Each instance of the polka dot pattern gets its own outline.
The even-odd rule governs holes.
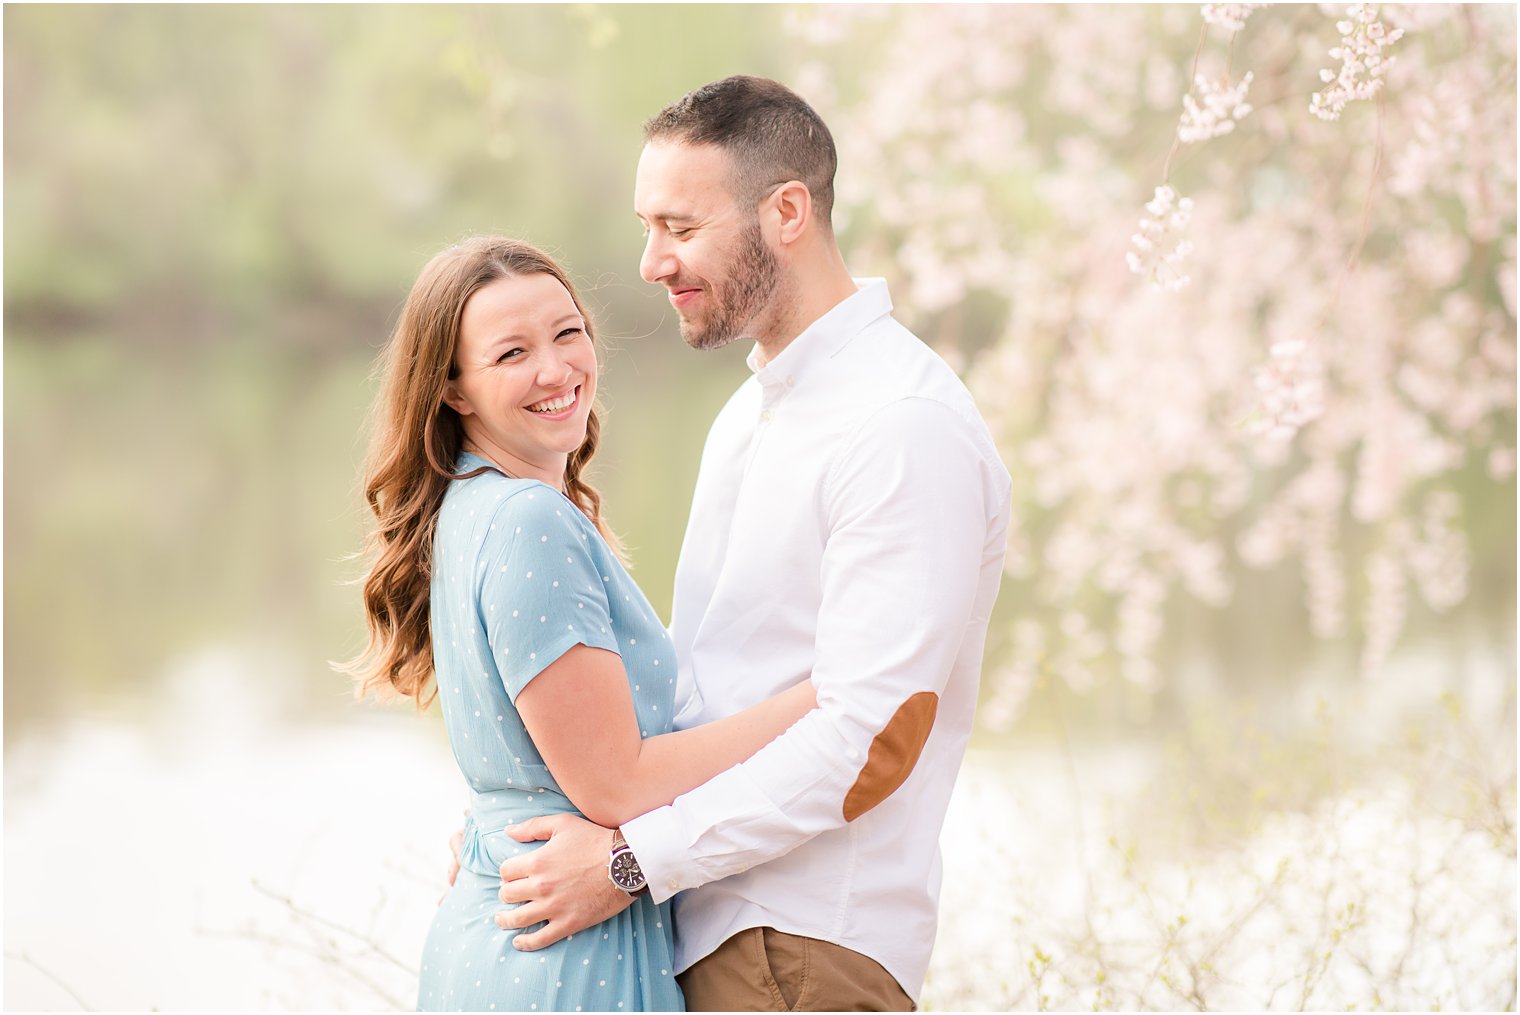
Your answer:
[[[647,600],[588,520],[559,493],[539,483],[488,474],[451,484],[437,521],[431,603],[436,675],[448,735],[472,801],[461,856],[462,870],[433,920],[420,963],[418,1009],[479,1011],[682,1010],[685,1005],[673,977],[656,972],[674,965],[668,908],[644,898],[591,933],[574,935],[538,952],[519,952],[510,945],[517,932],[496,927],[500,862],[540,845],[518,843],[501,832],[505,825],[543,814],[573,811],[523,727],[513,702],[532,679],[576,643],[619,652],[629,677],[639,729],[647,736],[670,731],[675,691],[654,661],[672,658],[668,636]],[[460,472],[487,463],[465,454]]]

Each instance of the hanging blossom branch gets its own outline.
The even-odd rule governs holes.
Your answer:
[[[1378,20],[1379,6],[1374,4],[1358,4],[1347,9],[1347,20],[1339,21],[1336,26],[1342,37],[1340,45],[1329,50],[1327,55],[1342,62],[1339,73],[1324,68],[1320,73],[1321,81],[1327,85],[1311,97],[1310,112],[1324,120],[1336,120],[1349,102],[1370,99],[1380,91],[1384,84],[1383,76],[1395,60],[1384,52],[1404,35],[1403,28],[1390,31]]]
[[[1179,267],[1191,251],[1193,244],[1182,236],[1190,220],[1194,204],[1191,198],[1180,198],[1170,186],[1164,184],[1156,188],[1153,199],[1144,206],[1148,216],[1139,222],[1139,231],[1130,238],[1134,249],[1127,253],[1126,259],[1131,272],[1148,276],[1153,287],[1159,291],[1176,292],[1185,287],[1191,279]]]
[[[1202,4],[1201,14],[1203,21],[1208,24],[1223,28],[1233,33],[1242,30],[1246,20],[1253,11],[1267,5],[1261,3],[1247,3],[1243,4]]]
[[[1183,143],[1194,143],[1225,135],[1233,131],[1236,123],[1252,111],[1252,107],[1245,101],[1246,93],[1254,75],[1248,71],[1237,85],[1231,86],[1226,78],[1213,80],[1200,76],[1193,80],[1198,99],[1191,92],[1183,98],[1184,113],[1178,128],[1178,139]]]
[[[1327,86],[1311,98],[1310,112],[1323,120],[1337,120],[1348,102],[1377,97],[1374,157],[1360,217],[1357,238],[1335,285],[1336,298],[1348,275],[1354,270],[1368,235],[1375,191],[1383,160],[1383,108],[1380,93],[1384,83],[1382,76],[1394,60],[1383,52],[1405,34],[1402,28],[1389,31],[1378,19],[1378,5],[1358,4],[1347,9],[1347,20],[1336,22],[1342,44],[1329,50],[1329,56],[1343,60],[1340,74],[1321,69],[1320,76]],[[1269,363],[1257,369],[1254,379],[1260,402],[1250,430],[1284,442],[1324,413],[1323,365],[1317,352],[1307,340],[1274,343],[1269,352]],[[1336,299],[1331,299],[1320,324],[1327,320]],[[1395,634],[1403,619],[1393,626]]]
[[[1296,339],[1274,343],[1269,350],[1269,362],[1255,371],[1254,382],[1259,398],[1258,410],[1250,425],[1251,432],[1285,441],[1291,439],[1301,428],[1319,417],[1324,412],[1324,370],[1322,362],[1306,340]]]
[[[1262,4],[1203,4],[1202,25],[1190,72],[1193,88],[1183,99],[1183,112],[1162,170],[1162,181],[1145,207],[1148,216],[1139,222],[1139,231],[1131,237],[1131,250],[1125,255],[1130,272],[1146,277],[1156,291],[1177,292],[1191,281],[1181,266],[1193,247],[1183,235],[1193,213],[1193,199],[1180,196],[1170,185],[1171,162],[1182,144],[1196,143],[1233,132],[1236,123],[1251,112],[1252,107],[1244,100],[1253,76],[1248,72],[1238,84],[1231,85],[1227,77],[1217,80],[1198,75],[1198,63],[1210,26],[1222,27],[1233,35],[1244,27],[1247,16]]]
[[[1180,197],[1170,183],[1170,167],[1180,146],[1227,135],[1253,110],[1245,97],[1254,76],[1249,71],[1235,85],[1225,76],[1210,79],[1196,72],[1209,25],[1227,30],[1232,41],[1258,4],[1211,4],[1202,6],[1203,29],[1193,59],[1191,91],[1183,97],[1183,112],[1158,185],[1125,259],[1132,273],[1146,276],[1157,291],[1177,292],[1191,281],[1181,265],[1193,248],[1184,235],[1194,205],[1190,198]],[[1324,366],[1309,340],[1295,339],[1272,344],[1268,362],[1254,372],[1259,402],[1251,423],[1251,431],[1286,441],[1324,412]],[[1378,5],[1360,4],[1348,8],[1345,19],[1336,23],[1342,39],[1328,54],[1343,62],[1339,74],[1324,69],[1319,74],[1326,87],[1311,98],[1310,111],[1322,119],[1336,120],[1348,102],[1376,97],[1392,59],[1384,51],[1404,35],[1403,29],[1388,30],[1379,19]],[[1381,111],[1378,107],[1378,145],[1358,238],[1345,270],[1352,270],[1367,233],[1372,192],[1382,160]]]

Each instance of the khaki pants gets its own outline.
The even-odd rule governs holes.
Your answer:
[[[728,938],[718,949],[678,976],[689,1011],[917,1011],[913,1002],[881,964],[859,953],[829,942],[785,933],[766,927],[746,929]]]

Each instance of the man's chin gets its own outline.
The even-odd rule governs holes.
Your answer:
[[[680,332],[683,339],[688,346],[697,350],[711,350],[721,348],[729,344],[739,337],[736,333],[724,335],[715,333],[712,329],[705,329],[682,320],[680,324]]]

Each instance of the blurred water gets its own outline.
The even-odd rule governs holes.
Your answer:
[[[413,965],[442,886],[447,841],[465,797],[437,719],[355,706],[349,722],[292,723],[262,678],[273,663],[225,648],[189,657],[163,682],[167,692],[147,717],[82,716],[50,733],[8,745],[5,769],[5,1007],[9,1009],[409,1009],[413,1000]],[[1483,816],[1393,765],[1370,779],[1338,782],[1300,808],[1273,805],[1253,824],[1210,842],[1177,833],[1227,772],[1180,769],[1159,739],[972,750],[947,819],[942,924],[924,1002],[938,1009],[1177,1007],[1194,987],[1215,1006],[1503,1007],[1514,1000],[1513,727],[1510,752],[1481,741],[1511,797],[1493,812],[1509,826],[1484,829]],[[1379,718],[1386,735],[1437,700],[1405,689],[1411,704]],[[1501,689],[1514,681],[1505,658],[1497,658],[1480,683]],[[1285,766],[1250,774],[1257,786],[1299,778]]]
[[[19,744],[6,757],[6,1008],[81,1008],[61,985],[19,956],[24,953],[94,1009],[235,1009],[368,1008],[411,1003],[410,958],[418,952],[443,875],[447,839],[465,799],[437,724],[405,714],[365,714],[346,724],[291,725],[271,706],[253,668],[228,653],[213,652],[189,666],[148,724],[89,719],[66,726],[56,737]],[[397,969],[346,935],[300,915],[277,896],[331,919],[405,958]]]

